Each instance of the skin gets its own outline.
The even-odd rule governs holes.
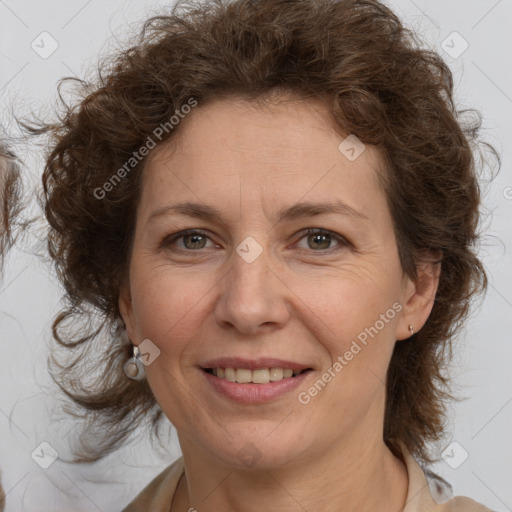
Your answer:
[[[129,337],[135,345],[149,338],[162,353],[146,370],[147,379],[160,406],[177,430],[186,468],[174,498],[172,512],[194,507],[200,512],[227,510],[236,512],[279,511],[401,510],[406,500],[408,481],[405,465],[389,451],[383,440],[385,377],[395,342],[409,337],[409,323],[418,332],[430,314],[439,278],[434,269],[425,264],[416,283],[402,274],[392,222],[383,189],[378,185],[379,153],[370,146],[352,163],[337,148],[346,135],[334,129],[326,107],[318,101],[289,98],[274,99],[263,108],[242,99],[219,100],[196,107],[182,123],[178,138],[154,150],[147,161],[130,263],[129,280],[120,295],[119,304]],[[301,362],[314,368],[302,388],[269,403],[248,406],[232,403],[212,390],[198,365],[212,358],[234,355],[248,358],[273,357]],[[403,307],[307,406],[298,402],[297,393],[306,390],[344,354],[358,334],[377,321],[396,302]],[[277,210],[303,202],[330,202],[339,199],[367,217],[366,222],[349,215],[327,214],[276,222]],[[184,201],[198,202],[220,209],[222,222],[170,213],[149,219],[156,209]],[[241,258],[235,250],[247,236],[252,236],[264,250],[252,264]],[[247,468],[237,454],[246,443],[252,443],[262,457],[253,468]],[[186,229],[203,229],[208,236],[169,241],[168,236]],[[349,243],[327,236],[326,240],[305,233],[306,228],[321,228],[343,236]]]

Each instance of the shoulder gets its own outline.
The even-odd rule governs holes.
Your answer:
[[[153,512],[167,512],[170,508],[174,494],[180,479],[184,471],[184,465],[183,458],[181,457],[172,464],[166,468],[151,481],[136,497],[136,498],[125,507],[121,512],[146,512],[150,510]]]
[[[492,510],[477,502],[469,498],[460,496],[456,496],[445,503],[439,506],[439,512],[493,512]]]
[[[492,510],[477,502],[467,497],[457,496],[453,497],[452,486],[442,478],[425,468],[421,467],[406,447],[402,444],[402,456],[408,472],[409,485],[405,507],[403,512],[493,512]]]

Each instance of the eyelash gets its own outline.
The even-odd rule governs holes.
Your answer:
[[[312,252],[319,253],[328,253],[335,252],[347,247],[353,247],[351,243],[344,237],[334,232],[320,228],[308,228],[301,236],[298,241],[310,235],[329,235],[340,244],[340,247],[321,250],[311,250]],[[198,235],[203,236],[211,240],[207,233],[200,229],[191,229],[189,230],[181,231],[172,235],[168,236],[163,240],[161,245],[166,248],[173,244],[178,240],[191,235]],[[202,249],[183,249],[174,249],[174,252],[189,253],[198,252]]]

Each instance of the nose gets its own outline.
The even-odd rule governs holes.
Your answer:
[[[219,284],[220,289],[215,311],[216,321],[225,328],[231,328],[245,334],[253,334],[279,328],[285,325],[290,315],[289,307],[291,291],[279,275],[279,269],[272,261],[268,251],[264,250],[255,260],[249,263],[234,250],[230,257],[228,272]]]

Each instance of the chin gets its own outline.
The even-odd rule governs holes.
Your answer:
[[[219,459],[223,461],[226,465],[239,469],[256,470],[269,470],[293,464],[296,458],[301,454],[297,452],[297,443],[289,436],[282,434],[271,439],[265,434],[260,434],[260,436],[241,436],[232,442],[229,453],[221,450],[227,446],[219,447],[215,451]],[[287,439],[288,443],[282,443],[283,439]]]

